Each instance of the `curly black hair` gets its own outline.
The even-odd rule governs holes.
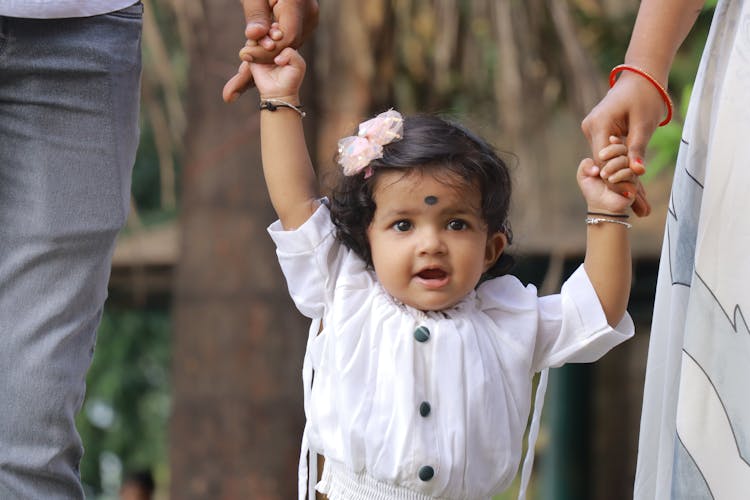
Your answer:
[[[439,176],[444,173],[446,179],[462,179],[468,184],[477,186],[480,191],[482,216],[488,227],[488,233],[503,232],[511,244],[512,235],[508,218],[511,192],[511,179],[507,165],[487,142],[461,125],[433,115],[415,115],[404,118],[402,139],[383,146],[383,157],[372,161],[373,175],[366,179],[362,173],[352,176],[345,176],[341,172],[331,193],[330,206],[331,218],[337,230],[337,238],[347,247],[356,253],[372,268],[372,260],[367,234],[367,230],[372,221],[376,207],[372,192],[379,174],[387,169],[391,171],[413,169]],[[504,251],[500,258],[483,276],[483,280],[507,274],[515,262],[511,256]]]

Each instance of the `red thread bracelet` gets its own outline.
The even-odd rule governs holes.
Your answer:
[[[667,109],[667,113],[665,119],[659,123],[659,126],[663,126],[667,124],[671,121],[673,113],[673,103],[666,89],[651,75],[647,72],[635,66],[627,64],[621,64],[612,69],[609,76],[609,85],[612,89],[617,79],[617,75],[623,71],[629,71],[638,74],[650,82],[659,92]]]

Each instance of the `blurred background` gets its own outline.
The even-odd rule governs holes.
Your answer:
[[[109,296],[88,381],[87,397],[77,422],[86,447],[81,473],[90,499],[118,499],[123,483],[151,477],[157,500],[296,499],[296,470],[303,424],[301,369],[308,323],[292,306],[265,227],[275,219],[263,183],[260,162],[257,92],[251,90],[230,106],[221,101],[221,88],[238,66],[237,52],[244,43],[242,10],[238,0],[144,0],[142,136],[133,178],[132,212],[114,256]],[[580,130],[580,121],[606,91],[608,69],[622,62],[638,3],[634,0],[342,0],[321,3],[320,25],[302,49],[309,66],[303,94],[308,142],[324,187],[333,166],[336,139],[354,132],[358,122],[392,106],[400,111],[440,113],[458,119],[513,156],[514,202],[511,215],[515,239],[510,250],[519,262],[513,274],[551,294],[584,258],[584,208],[574,177],[579,160],[590,153]],[[573,365],[552,371],[530,494],[531,499],[632,499],[641,399],[654,290],[670,183],[686,105],[715,2],[709,1],[673,66],[669,87],[678,109],[673,123],[658,130],[651,143],[644,180],[654,210],[650,217],[634,221],[634,277],[630,310],[638,328],[635,338],[593,365]],[[516,498],[517,486],[497,499]]]

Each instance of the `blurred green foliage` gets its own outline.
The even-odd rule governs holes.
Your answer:
[[[89,497],[114,498],[122,476],[131,470],[150,469],[158,479],[166,475],[167,418],[169,413],[170,394],[169,373],[171,344],[169,335],[170,321],[167,311],[156,310],[114,310],[110,307],[105,314],[98,332],[96,352],[87,380],[87,393],[82,412],[78,415],[77,424],[86,448],[81,467],[81,476],[89,490]]]
[[[160,175],[158,159],[152,126],[148,121],[142,119],[139,146],[133,170],[131,191],[137,207],[141,216],[154,212],[158,212],[161,208],[160,189]]]

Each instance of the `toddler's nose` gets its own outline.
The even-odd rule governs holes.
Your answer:
[[[420,232],[419,237],[419,250],[421,254],[441,254],[446,251],[446,247],[442,238],[437,230],[430,228],[431,229],[426,229]]]

